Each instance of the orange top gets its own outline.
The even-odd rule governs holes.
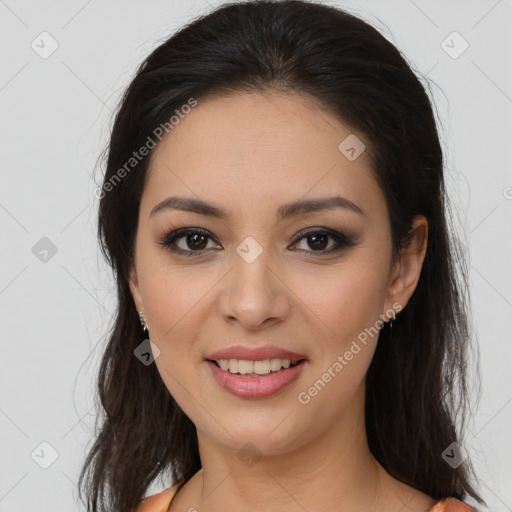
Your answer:
[[[474,508],[457,499],[453,498],[447,498],[438,502],[431,508],[429,512],[475,512]]]
[[[134,512],[167,512],[177,489],[177,484],[159,493],[144,499]],[[437,502],[430,510],[429,512],[475,512],[474,508],[455,498],[447,498]]]

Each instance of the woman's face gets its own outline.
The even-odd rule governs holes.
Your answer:
[[[250,441],[262,453],[283,453],[300,447],[329,430],[352,436],[363,427],[365,374],[373,356],[382,323],[405,306],[417,283],[424,254],[426,237],[398,263],[392,260],[390,227],[385,199],[371,173],[369,156],[363,147],[364,137],[345,126],[308,98],[277,93],[232,95],[200,101],[155,149],[142,196],[136,243],[136,262],[130,285],[138,311],[144,310],[151,340],[161,352],[154,362],[169,391],[200,432],[224,446],[237,450]],[[228,374],[207,360],[214,352],[239,345],[247,348],[269,346],[292,351],[305,359],[298,370],[282,370],[275,376],[293,373],[295,378],[283,388],[274,388],[276,377],[228,377],[235,394],[218,384]],[[226,213],[224,217],[167,206],[151,212],[170,196],[205,203]],[[325,200],[339,196],[337,205],[322,208],[290,207],[294,203]],[[204,233],[183,233],[166,247],[162,243],[169,233],[179,228],[202,229]],[[257,379],[273,379],[264,392]],[[268,371],[263,362],[257,364],[258,370]],[[261,390],[243,395],[248,388]]]

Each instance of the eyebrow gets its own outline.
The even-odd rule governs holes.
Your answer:
[[[361,208],[351,201],[345,198],[338,196],[333,197],[305,200],[301,200],[283,205],[277,210],[277,219],[280,221],[303,214],[311,213],[336,208],[344,208],[364,216],[365,214]],[[222,208],[199,199],[173,196],[167,198],[154,207],[150,213],[150,218],[159,212],[166,210],[178,210],[191,212],[224,220],[231,219],[233,214]]]

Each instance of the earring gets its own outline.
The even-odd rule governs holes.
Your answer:
[[[391,330],[393,321],[394,319],[395,321],[396,317],[395,313],[393,310],[393,317],[389,322],[389,326]]]
[[[143,329],[146,334],[148,333],[148,324],[147,324],[145,316],[144,311],[140,311],[139,313],[140,321],[141,324]]]

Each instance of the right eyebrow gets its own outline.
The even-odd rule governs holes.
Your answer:
[[[193,198],[185,198],[173,196],[174,197],[169,197],[157,205],[151,210],[150,217],[161,211],[168,209],[186,211],[208,216],[212,216],[221,219],[227,219],[232,217],[232,214],[219,207],[201,200]]]

